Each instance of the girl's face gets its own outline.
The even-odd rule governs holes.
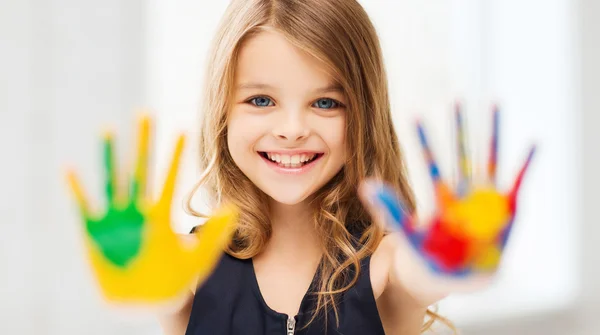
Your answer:
[[[333,78],[325,72],[325,67],[317,60],[289,43],[283,36],[276,32],[262,32],[242,45],[236,70],[234,94],[228,122],[228,144],[230,153],[237,166],[259,188],[277,202],[290,205],[297,204],[305,200],[335,176],[343,166],[346,158],[345,135],[345,113],[346,99],[340,87],[334,84]]]

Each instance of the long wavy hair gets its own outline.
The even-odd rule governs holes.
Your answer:
[[[234,72],[241,47],[246,40],[267,29],[274,29],[285,36],[292,44],[324,63],[335,80],[341,85],[348,100],[346,111],[347,128],[346,139],[347,161],[341,171],[312,197],[311,203],[314,207],[314,222],[324,246],[317,292],[317,307],[312,316],[311,321],[322,311],[326,319],[331,308],[339,325],[336,298],[355,284],[360,272],[360,260],[372,254],[386,233],[380,225],[374,223],[357,197],[357,186],[364,178],[373,176],[395,187],[407,210],[413,212],[415,208],[414,197],[408,182],[403,158],[391,116],[387,79],[377,34],[367,14],[358,2],[353,0],[233,0],[229,5],[213,40],[207,64],[202,103],[203,120],[199,139],[200,163],[203,172],[198,182],[188,196],[185,205],[188,213],[201,217],[206,216],[192,208],[191,201],[197,191],[203,187],[213,207],[226,200],[238,206],[241,210],[238,226],[225,252],[240,259],[252,258],[263,250],[271,235],[268,201],[268,196],[254,185],[234,163],[227,145],[227,121],[234,84]],[[443,319],[428,309],[428,320],[423,327],[423,332],[437,319]]]

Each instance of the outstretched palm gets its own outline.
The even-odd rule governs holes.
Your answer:
[[[113,154],[113,141],[111,133],[104,137],[104,158],[105,164],[107,209],[100,213],[91,213],[78,179],[72,170],[67,174],[70,187],[77,201],[85,223],[85,243],[90,262],[103,294],[109,301],[148,304],[168,302],[183,293],[197,279],[201,280],[208,276],[217,261],[233,230],[237,212],[235,208],[226,206],[216,213],[203,227],[202,233],[196,235],[193,245],[184,244],[171,227],[170,216],[171,206],[178,167],[184,143],[184,136],[180,135],[177,141],[173,158],[160,196],[157,201],[153,201],[146,189],[146,178],[150,121],[147,116],[143,116],[139,123],[138,152],[135,174],[129,185],[129,193],[118,187]]]
[[[498,133],[498,110],[494,107],[493,115],[493,130],[486,182],[482,184],[473,184],[470,177],[470,163],[466,154],[462,115],[457,105],[456,117],[459,158],[459,173],[458,184],[455,190],[442,180],[438,167],[426,138],[423,126],[419,123],[417,127],[420,140],[429,168],[430,175],[434,185],[438,210],[431,220],[424,228],[419,228],[415,216],[407,215],[395,192],[385,185],[379,185],[374,195],[378,203],[383,206],[387,215],[404,233],[411,244],[432,271],[439,274],[455,277],[473,274],[489,274],[494,272],[497,268],[512,227],[516,212],[518,191],[536,148],[532,148],[511,189],[506,194],[496,189],[496,172]]]

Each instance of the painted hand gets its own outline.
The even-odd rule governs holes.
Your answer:
[[[153,201],[146,189],[146,178],[150,121],[146,115],[139,120],[138,153],[134,176],[129,184],[129,192],[117,184],[115,165],[113,155],[113,141],[111,133],[104,137],[104,151],[107,209],[100,212],[91,212],[77,177],[73,171],[69,171],[67,177],[71,190],[78,204],[84,223],[84,238],[88,258],[104,297],[111,302],[134,304],[162,304],[178,297],[193,285],[195,280],[202,280],[210,274],[232,232],[237,215],[237,210],[230,206],[224,206],[204,225],[200,234],[194,234],[194,243],[185,244],[171,228],[170,213],[177,171],[184,143],[184,136],[180,135],[177,141],[173,158],[159,200]]]
[[[496,171],[498,136],[498,122],[499,114],[495,106],[493,112],[493,132],[487,169],[487,181],[481,184],[472,184],[470,172],[470,163],[466,154],[462,116],[458,105],[456,115],[457,133],[457,141],[459,156],[459,176],[456,189],[452,190],[448,184],[443,181],[421,124],[417,124],[418,135],[426,158],[436,194],[437,212],[426,225],[417,225],[417,218],[406,213],[394,190],[385,185],[377,184],[371,193],[372,200],[385,212],[385,216],[407,237],[409,243],[434,274],[455,278],[473,275],[487,275],[495,272],[499,264],[501,256],[513,226],[517,208],[517,195],[524,175],[536,149],[532,148],[511,189],[506,194],[496,189]]]

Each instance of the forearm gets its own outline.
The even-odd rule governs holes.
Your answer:
[[[401,252],[399,248],[401,242],[396,235],[390,234],[384,238],[376,253],[377,259],[384,263],[387,270],[385,288],[377,300],[378,308],[386,334],[403,335],[420,335],[424,324],[428,307],[441,299],[445,296],[423,281],[422,277],[416,275],[418,267],[406,252]]]
[[[385,334],[400,335],[417,335],[421,334],[425,318],[427,308],[418,307],[420,308],[407,309],[403,311],[400,311],[398,319],[400,324],[396,332],[390,332]]]
[[[382,322],[384,325],[386,334],[399,335],[416,335],[421,334],[421,330],[423,326],[427,308],[427,306],[422,305],[416,301],[405,290],[398,286],[388,285],[387,289],[380,297],[377,302]]]

